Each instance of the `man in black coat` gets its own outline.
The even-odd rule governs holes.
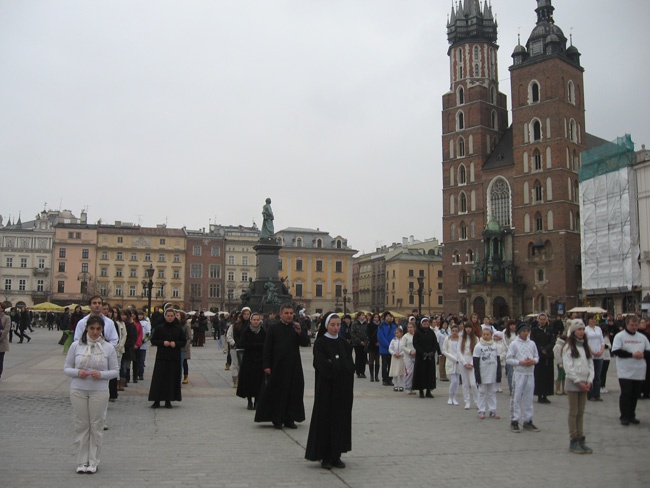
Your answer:
[[[300,354],[300,346],[305,347],[309,345],[309,337],[300,324],[294,321],[294,311],[290,303],[281,307],[279,320],[268,327],[263,353],[263,365],[267,380],[266,388],[262,390],[256,411],[255,422],[264,422],[271,421],[276,429],[280,429],[284,426],[293,429],[297,428],[295,422],[301,422],[305,420],[303,396],[304,392],[304,378]]]
[[[553,349],[555,345],[555,336],[553,330],[545,313],[539,314],[537,322],[531,330],[531,339],[537,346],[539,357],[539,361],[535,366],[534,374],[535,376],[535,390],[534,394],[538,397],[538,403],[551,403],[547,397],[553,395],[554,391],[554,360]]]

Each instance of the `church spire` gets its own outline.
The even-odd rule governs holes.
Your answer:
[[[537,24],[539,24],[542,22],[548,22],[552,24],[554,23],[553,15],[554,9],[552,5],[552,0],[537,0],[538,8],[537,6],[536,12],[538,17]]]

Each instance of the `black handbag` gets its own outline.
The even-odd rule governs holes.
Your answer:
[[[63,346],[67,340],[69,333],[64,331],[62,335],[62,336],[58,342],[59,345]]]

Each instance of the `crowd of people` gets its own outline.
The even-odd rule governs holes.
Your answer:
[[[449,382],[447,405],[454,407],[463,404],[466,411],[476,407],[478,419],[500,419],[497,400],[506,387],[510,397],[507,406],[511,432],[540,431],[533,421],[535,396],[539,404],[551,403],[550,397],[567,395],[568,405],[569,452],[588,455],[594,451],[585,443],[584,420],[587,402],[602,402],[607,391],[607,374],[612,356],[616,358],[620,394],[619,398],[620,422],[623,426],[637,425],[636,408],[638,399],[650,399],[650,381],[646,381],[650,349],[646,319],[630,314],[623,318],[602,317],[599,324],[595,315],[552,320],[543,313],[523,321],[479,319],[476,313],[469,317],[412,315],[398,323],[390,312],[348,315],[328,313],[320,317],[314,342],[312,322],[302,309],[296,317],[292,305],[286,305],[276,314],[262,315],[244,307],[241,311],[212,318],[213,336],[223,350],[237,396],[245,399],[257,422],[270,422],[275,429],[294,429],[305,420],[303,370],[299,348],[314,345],[315,395],[305,459],[319,461],[324,469],[345,468],[341,455],[351,449],[351,421],[354,381],[370,377],[370,382],[379,382],[395,391],[431,399],[438,382]],[[191,314],[171,308],[153,314],[150,322],[142,309],[111,307],[98,296],[89,299],[90,313],[85,316],[79,308],[64,319],[70,337],[64,346],[66,374],[71,377],[70,396],[74,414],[79,473],[95,473],[98,468],[103,430],[107,429],[107,407],[129,384],[144,380],[146,353],[149,344],[157,348],[148,397],[152,408],[172,408],[172,402],[182,401],[181,386],[188,383],[191,347],[204,345],[208,319],[203,313]],[[0,310],[0,376],[11,329],[11,317]]]

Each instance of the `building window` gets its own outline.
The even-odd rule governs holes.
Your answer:
[[[542,269],[538,270],[537,271],[537,276],[536,274],[537,282],[540,283],[544,282],[544,270]]]
[[[336,261],[335,264],[335,272],[338,273],[342,273],[343,271],[343,265],[342,261]]]
[[[108,289],[106,284],[101,284],[99,288],[99,294],[102,296],[107,296],[108,292]]]
[[[104,260],[108,260],[108,252],[106,251],[102,251],[101,254],[101,259]]]
[[[323,295],[323,285],[321,284],[316,284],[315,289],[315,293],[316,297],[322,297]]]
[[[179,254],[174,254],[173,257],[173,262],[176,263],[180,263],[181,261],[181,255]]]
[[[100,268],[100,276],[103,277],[107,277],[108,275],[108,268],[104,267]]]
[[[543,164],[542,163],[542,159],[540,151],[537,149],[535,149],[533,155],[533,159],[534,171],[541,171],[542,169]]]
[[[248,264],[248,256],[242,256],[242,266],[248,266],[249,262]]]
[[[532,124],[532,141],[540,141],[542,138],[542,130],[541,123],[539,120],[535,120]]]
[[[176,269],[174,269],[173,272],[173,279],[180,279],[180,270]]]
[[[303,247],[303,239],[300,237],[299,236],[296,240],[296,247]]]
[[[160,242],[160,245],[164,245],[166,244],[166,240],[163,238],[161,238],[159,242]]]
[[[536,231],[543,231],[543,221],[541,213],[538,212],[535,217],[535,227]]]
[[[123,259],[123,252],[117,252],[116,255],[116,260],[118,261],[122,261]]]
[[[467,233],[467,224],[466,226],[465,222],[461,222],[459,229],[460,229],[460,237],[459,235],[460,240],[466,240],[468,236]]]
[[[443,283],[439,282],[437,285],[438,290],[442,290],[443,288]]]
[[[133,261],[137,261],[137,254],[136,252],[132,252],[131,255],[130,260]]]
[[[44,269],[45,267],[45,258],[39,258],[38,261],[38,269]]]
[[[303,295],[303,285],[302,283],[299,283],[295,284],[295,295],[298,297],[302,297]]]
[[[296,271],[302,271],[303,269],[303,260],[301,259],[297,259],[296,262]]]
[[[115,296],[117,297],[121,297],[122,295],[122,285],[115,285],[114,292]]]
[[[57,284],[57,292],[60,293],[65,293],[65,281],[58,281]]]
[[[467,213],[467,198],[464,192],[461,192],[459,198],[459,213]]]
[[[11,257],[7,257],[6,260],[6,267],[9,268],[13,267],[13,258]]]
[[[131,297],[135,297],[136,295],[136,287],[135,285],[131,285],[129,288],[129,296]]]
[[[229,255],[228,258],[228,265],[235,265],[235,256],[231,255]]]
[[[414,277],[414,271],[413,269],[409,269],[408,272],[408,276],[410,277]]]
[[[25,291],[26,289],[26,280],[24,279],[20,279],[19,282],[19,291]]]
[[[200,245],[197,245],[193,246],[193,255],[196,256],[201,256],[201,253],[202,249]]]
[[[278,270],[281,271],[283,270],[283,261],[282,259],[278,259]]]
[[[316,272],[323,272],[323,261],[321,260],[316,260]]]
[[[119,267],[117,268],[116,269],[116,277],[122,277],[123,275],[123,268]]]
[[[438,298],[438,305],[443,305],[443,296],[439,295]]]
[[[464,138],[460,137],[458,140],[458,157],[464,157],[465,155],[465,143]]]
[[[144,261],[146,262],[150,262],[152,260],[151,255],[151,253],[147,252],[146,252],[144,257]]]
[[[202,296],[202,287],[201,283],[192,283],[190,286],[190,296],[194,298],[201,298]]]
[[[540,101],[540,88],[539,84],[535,81],[532,81],[529,86],[529,103],[536,103]]]
[[[130,268],[130,277],[133,278],[137,278],[137,268]]]
[[[179,287],[173,287],[172,292],[172,298],[180,298],[180,291]]]
[[[457,128],[456,126],[456,130],[462,130],[465,128],[464,119],[464,113],[461,111],[460,110],[457,114],[456,122]]]
[[[234,271],[228,271],[228,281],[234,281]]]
[[[219,283],[210,283],[209,286],[209,298],[220,298],[220,287]]]
[[[576,102],[575,97],[575,86],[572,80],[569,80],[568,85],[568,100],[571,104],[575,105]]]
[[[88,273],[88,269],[89,269],[88,263],[82,263],[81,268],[81,272],[84,273]]]
[[[465,103],[464,96],[464,91],[463,87],[458,87],[457,94],[457,105],[462,105]]]
[[[20,268],[27,268],[27,258],[20,258]]]
[[[465,185],[467,182],[467,172],[465,167],[464,164],[460,164],[459,168],[458,169],[458,184],[461,185]]]
[[[158,260],[158,262],[165,262],[166,258],[165,260],[165,254],[163,253],[159,253]]]
[[[66,258],[66,248],[60,248],[59,251],[59,258]]]
[[[211,256],[216,257],[220,256],[220,248],[217,246],[212,246],[211,249]]]
[[[89,257],[89,249],[82,249],[82,259],[88,259]]]
[[[495,220],[503,227],[510,227],[511,223],[511,195],[510,188],[506,180],[502,177],[498,177],[493,180],[488,191],[489,198],[488,215],[488,220]]]
[[[491,113],[491,128],[495,130],[498,130],[498,120],[496,111],[493,110]]]
[[[337,239],[336,242],[336,249],[342,249],[342,241],[339,239]]]
[[[316,241],[316,247],[318,248],[322,248],[322,246],[323,242],[321,238],[318,238]]]
[[[537,181],[536,179],[534,186],[534,203],[541,203],[543,199],[543,189],[541,184],[538,179]]]
[[[202,276],[202,264],[201,264],[193,263],[195,264],[191,264],[190,275],[191,278],[201,278]]]
[[[438,270],[437,276],[438,278],[442,278],[443,274],[443,271],[442,270]]]
[[[66,270],[66,263],[64,262],[59,262],[58,265],[58,271],[64,273]]]
[[[44,292],[44,280],[39,280],[41,279],[37,280],[37,287],[36,291],[39,292]]]
[[[336,284],[335,287],[335,297],[339,298],[342,297],[342,285],[338,284]]]
[[[209,278],[220,278],[220,265],[213,264],[209,264]]]

